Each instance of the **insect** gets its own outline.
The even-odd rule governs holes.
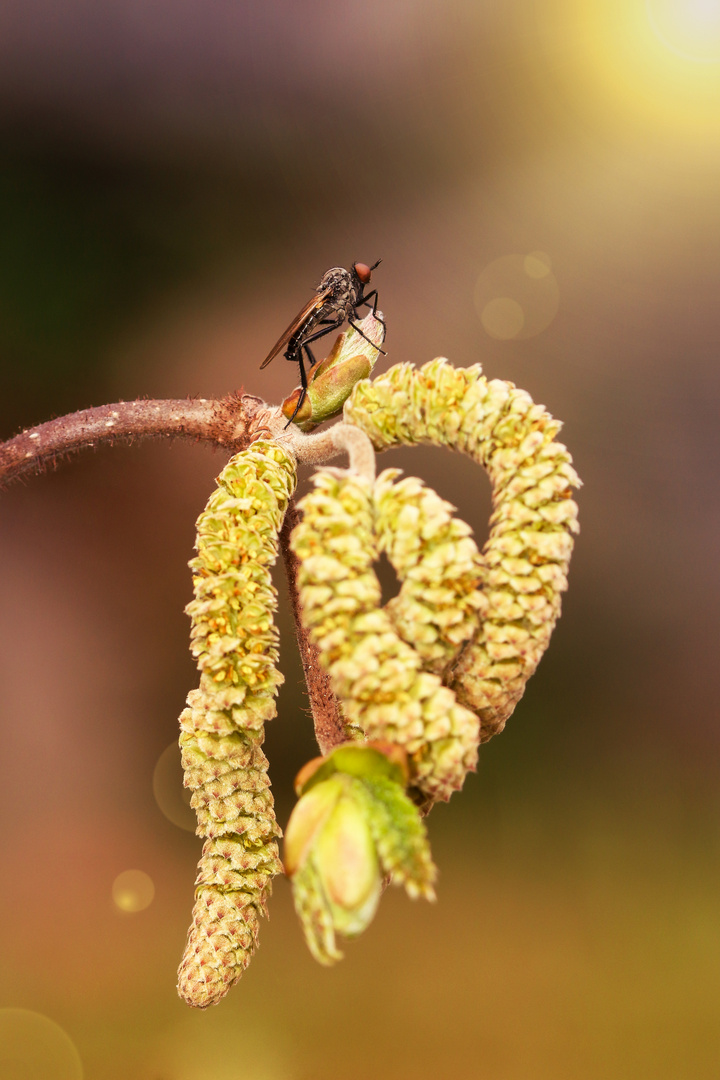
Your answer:
[[[377,289],[365,294],[365,288],[370,284],[372,271],[380,264],[379,260],[371,266],[355,262],[348,271],[341,267],[333,267],[325,273],[317,288],[314,296],[299,312],[273,347],[261,366],[262,370],[284,349],[285,358],[299,365],[301,389],[295,412],[288,423],[292,422],[307,394],[307,377],[305,367],[305,357],[312,365],[316,362],[309,345],[330,333],[347,320],[364,339],[370,341],[355,321],[359,307],[372,304],[372,313],[376,317],[378,298]]]

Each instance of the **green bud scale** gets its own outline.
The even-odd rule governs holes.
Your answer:
[[[307,374],[307,390],[304,394],[299,387],[283,402],[282,413],[304,432],[310,432],[321,423],[339,414],[354,385],[360,380],[368,377],[376,362],[385,334],[384,324],[371,313],[358,324],[362,334],[353,326],[338,337],[329,355],[312,366]],[[303,401],[298,409],[298,400],[302,395]]]
[[[178,992],[188,1004],[203,1008],[218,1001],[241,975],[257,945],[260,915],[265,911],[273,876],[282,871],[277,844],[280,831],[276,822],[263,749],[264,723],[276,714],[275,697],[283,678],[276,667],[278,634],[273,619],[278,600],[269,572],[277,557],[279,529],[296,483],[296,461],[274,441],[258,440],[247,450],[234,456],[217,479],[217,485],[197,523],[196,557],[191,561],[195,598],[186,609],[192,620],[191,649],[201,674],[199,688],[189,694],[181,719],[180,743],[186,784],[193,792],[191,803],[198,816],[198,834],[206,838],[196,880],[196,900],[186,949],[179,970]]]
[[[409,896],[434,899],[433,884],[436,874],[421,813],[405,793],[404,773],[373,747],[338,747],[312,774],[288,823],[285,845],[286,869],[292,881],[295,904],[310,950],[321,963],[330,964],[342,957],[336,945],[336,933],[352,938],[363,931],[375,915],[385,878],[404,886]]]

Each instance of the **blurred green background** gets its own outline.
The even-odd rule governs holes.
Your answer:
[[[258,364],[328,266],[384,258],[374,278],[388,325],[388,363],[445,357],[521,385],[559,417],[582,480],[579,536],[564,613],[548,653],[504,734],[482,749],[478,776],[428,820],[440,877],[436,906],[386,894],[377,921],[334,970],[319,969],[304,948],[285,881],[278,881],[259,952],[242,981],[218,1008],[196,1015],[175,997],[175,973],[190,916],[198,839],[173,823],[185,812],[171,746],[186,692],[195,685],[185,614],[195,519],[225,458],[201,446],[154,443],[97,451],[1,495],[0,707],[3,731],[0,1052],[2,1080],[317,1080],[433,1076],[491,1080],[703,1080],[720,1076],[720,841],[718,685],[718,426],[720,390],[720,6],[710,0],[397,0],[393,3],[261,0],[5,0],[0,11],[0,422],[3,437],[63,412],[136,396],[218,395],[241,388],[277,403],[296,385],[296,371],[280,359],[261,374]],[[292,807],[292,775],[315,752],[286,603],[280,602],[285,687],[266,741],[281,822]],[[489,506],[487,483],[461,458],[417,448],[382,458],[432,482],[484,538]]]

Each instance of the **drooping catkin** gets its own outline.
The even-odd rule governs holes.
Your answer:
[[[349,723],[358,725],[370,739],[383,739],[406,748],[411,764],[411,783],[431,802],[447,798],[463,784],[467,771],[476,767],[478,728],[476,716],[457,702],[454,693],[434,674],[424,671],[419,653],[399,637],[386,611],[381,606],[381,589],[372,564],[378,552],[374,529],[373,483],[364,476],[335,469],[323,469],[314,476],[315,489],[299,503],[303,518],[292,534],[291,544],[300,561],[298,581],[303,620],[319,650],[320,658]]]
[[[280,831],[276,822],[263,750],[264,722],[275,716],[275,696],[283,678],[276,667],[278,634],[272,617],[278,603],[269,571],[277,556],[279,530],[297,479],[295,461],[276,442],[260,439],[228,462],[197,524],[197,556],[191,561],[195,598],[186,609],[192,620],[191,649],[201,671],[199,688],[188,694],[188,707],[182,712],[180,742],[186,784],[193,792],[191,803],[198,816],[198,834],[206,837],[196,879],[196,899],[186,948],[179,970],[178,992],[188,1004],[202,1008],[217,1002],[241,975],[257,945],[260,915],[265,911],[273,876],[282,871],[277,844]]]
[[[415,476],[398,479],[401,470],[387,469],[378,478],[374,488],[375,526],[380,550],[385,552],[401,584],[399,593],[385,607],[401,637],[415,648],[421,657],[424,669],[442,676],[458,655],[463,645],[475,636],[488,603],[480,587],[484,577],[484,564],[472,537],[469,525],[452,515],[453,507]]]
[[[483,589],[487,604],[478,632],[463,650],[445,679],[460,700],[480,716],[483,742],[503,728],[547,646],[560,610],[560,596],[567,586],[567,570],[577,526],[577,506],[570,496],[572,488],[581,485],[566,447],[555,440],[561,424],[513,383],[485,379],[479,366],[457,370],[442,358],[417,369],[408,364],[397,365],[371,382],[358,382],[345,406],[344,420],[361,428],[370,437],[377,451],[399,444],[432,443],[465,452],[486,469],[492,485],[493,507],[490,536],[483,550],[486,572]]]

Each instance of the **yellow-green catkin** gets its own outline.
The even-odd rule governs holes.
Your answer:
[[[567,586],[567,570],[577,526],[577,507],[570,494],[580,483],[565,445],[554,440],[561,426],[548,412],[510,382],[485,379],[479,366],[457,370],[442,358],[417,369],[407,364],[397,365],[379,378],[358,383],[345,406],[344,419],[366,432],[378,451],[397,444],[432,443],[465,452],[486,469],[492,485],[493,505],[490,536],[483,551],[486,573],[482,588],[488,604],[478,634],[465,647],[446,680],[462,702],[474,710],[481,720],[481,742],[503,729],[546,647],[560,611],[560,596]]]
[[[409,477],[396,481],[401,470],[388,469],[378,477],[375,487],[376,531],[380,549],[385,552],[401,583],[400,593],[385,606],[400,636],[421,655],[424,669],[443,675],[464,644],[476,635],[488,602],[479,587],[484,577],[484,565],[467,524],[452,515],[453,507],[417,478]]]
[[[475,715],[456,701],[455,694],[433,673],[424,671],[419,653],[399,637],[387,613],[381,607],[381,589],[372,564],[378,553],[374,530],[373,482],[359,474],[326,468],[314,476],[315,489],[300,502],[303,518],[292,534],[292,546],[300,561],[298,582],[304,621],[319,649],[321,662],[330,675],[332,687],[350,724],[357,724],[369,738],[386,740],[404,747],[410,757],[411,782],[429,802],[445,799],[462,786],[466,773],[477,765],[478,725]]]
[[[178,993],[189,1004],[201,1008],[217,1002],[243,973],[257,944],[260,915],[265,911],[273,876],[282,871],[277,844],[280,831],[276,822],[263,749],[264,723],[276,714],[275,697],[283,678],[276,667],[278,634],[272,618],[278,602],[269,571],[277,556],[279,530],[296,482],[296,462],[274,441],[260,440],[231,459],[218,478],[217,486],[197,524],[196,558],[191,561],[195,598],[186,608],[192,619],[191,648],[201,673],[199,688],[188,694],[188,706],[180,716],[180,742],[186,784],[193,792],[191,803],[198,816],[198,834],[206,838],[196,880],[196,899],[186,948],[179,970]]]

